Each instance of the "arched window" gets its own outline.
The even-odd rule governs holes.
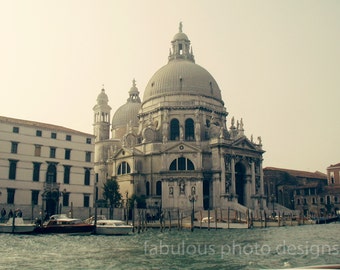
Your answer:
[[[48,167],[46,175],[46,183],[52,184],[50,183],[56,183],[57,176],[57,172],[55,164],[49,164]]]
[[[131,173],[131,171],[130,167],[128,163],[124,161],[125,162],[122,162],[118,167],[117,175],[118,173],[118,175],[127,174]]]
[[[161,196],[162,194],[162,185],[161,181],[157,181],[156,184],[156,195]]]
[[[195,140],[194,127],[194,121],[190,118],[185,121],[185,140],[189,141],[193,141]]]
[[[180,134],[179,121],[176,119],[172,119],[170,123],[170,140],[179,140]]]
[[[146,187],[145,185],[146,189],[146,196],[150,196],[150,183],[148,180],[146,183]]]
[[[176,170],[195,170],[194,165],[191,160],[183,157],[180,157],[180,158],[173,160],[173,161],[170,165],[169,170],[171,171]]]

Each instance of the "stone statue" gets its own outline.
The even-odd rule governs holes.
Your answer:
[[[180,189],[180,194],[184,194],[185,192],[185,185],[183,181],[182,182],[181,181],[179,185]]]
[[[259,145],[262,145],[262,140],[261,136],[258,136]]]
[[[234,117],[232,117],[231,122],[231,126],[234,127],[235,121]]]

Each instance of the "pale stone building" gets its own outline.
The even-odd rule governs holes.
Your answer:
[[[229,123],[227,119],[228,113],[222,98],[221,91],[214,77],[205,69],[196,63],[188,36],[183,31],[180,23],[179,32],[173,37],[167,64],[154,73],[146,86],[142,101],[139,96],[139,92],[134,81],[127,102],[115,112],[110,123],[111,108],[108,104],[108,97],[104,89],[99,95],[94,109],[95,159],[94,168],[100,188],[107,179],[113,178],[118,181],[123,198],[134,194],[146,199],[147,208],[178,209],[189,209],[194,198],[196,209],[220,208],[224,209],[231,207],[241,210],[251,209],[256,210],[267,208],[264,193],[262,163],[264,153],[260,137],[255,141],[246,137],[242,119],[236,122],[233,117]]]
[[[10,209],[14,210],[20,207],[25,217],[29,219],[47,214],[51,215],[59,212],[68,213],[71,209],[77,217],[88,217],[89,212],[93,205],[94,178],[93,169],[94,135],[55,125],[0,116],[0,208],[5,208],[8,214]]]

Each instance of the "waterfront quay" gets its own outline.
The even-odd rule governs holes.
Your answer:
[[[206,229],[210,230],[225,229],[240,229],[263,228],[273,227],[298,226],[338,222],[340,220],[338,216],[327,219],[316,218],[314,219],[304,217],[300,215],[294,216],[292,213],[286,214],[278,212],[276,216],[272,216],[268,215],[264,212],[255,217],[251,214],[228,209],[226,216],[222,215],[226,212],[221,210],[207,211],[198,211],[193,214],[185,216],[181,213],[178,215],[172,216],[170,211],[160,217],[162,218],[154,220],[146,220],[140,213],[131,221],[135,232],[142,232],[148,229],[175,230],[189,229],[193,231],[195,229]]]

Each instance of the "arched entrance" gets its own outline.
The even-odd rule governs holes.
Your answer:
[[[57,182],[56,183],[57,177],[57,170],[56,163],[49,163],[48,168],[46,174],[46,183],[44,186],[43,200],[45,200],[45,214],[48,216],[58,213],[59,195],[60,197],[59,186]]]
[[[51,215],[53,215],[57,213],[58,212],[57,209],[57,203],[55,199],[49,198],[46,201],[46,214],[50,216]]]
[[[242,163],[238,162],[235,166],[235,173],[236,189],[236,193],[238,196],[238,203],[244,205],[245,201],[245,167]]]
[[[203,183],[203,206],[204,210],[208,210],[210,207],[210,181],[208,180],[204,180]]]

